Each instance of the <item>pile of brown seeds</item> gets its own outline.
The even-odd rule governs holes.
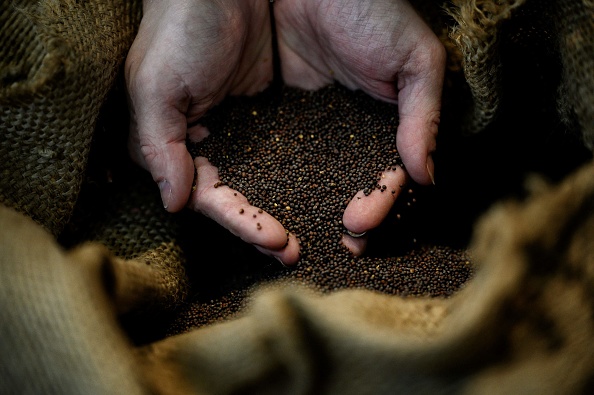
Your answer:
[[[226,185],[246,196],[251,204],[266,210],[299,238],[304,262],[311,260],[346,260],[350,258],[348,251],[338,244],[344,228],[341,221],[344,210],[357,191],[364,190],[368,195],[375,187],[387,193],[397,193],[382,189],[380,172],[402,165],[395,144],[397,112],[393,106],[371,100],[358,91],[349,101],[345,88],[334,86],[317,92],[309,92],[285,88],[279,101],[273,101],[270,91],[254,99],[236,99],[226,104],[234,110],[229,114],[225,106],[217,109],[203,122],[214,134],[203,143],[195,145],[192,154],[207,157],[219,170],[222,185]]]
[[[285,87],[280,92],[271,90],[250,98],[230,98],[215,108],[201,121],[212,133],[200,143],[188,145],[192,156],[206,156],[219,170],[221,183],[245,195],[251,204],[270,213],[300,239],[301,259],[296,268],[260,267],[260,273],[238,274],[246,280],[233,282],[237,289],[229,289],[230,298],[220,295],[215,299],[198,302],[188,312],[185,319],[193,322],[189,326],[199,326],[225,317],[220,305],[228,314],[237,310],[251,285],[279,278],[306,284],[326,292],[346,288],[364,288],[397,295],[450,296],[472,276],[472,266],[465,250],[441,246],[417,246],[403,255],[390,255],[390,247],[396,254],[399,242],[406,244],[409,240],[396,239],[386,245],[382,256],[355,257],[339,242],[345,230],[341,220],[347,204],[359,190],[364,190],[366,194],[377,188],[384,193],[396,193],[382,185],[380,174],[384,171],[392,171],[402,164],[396,148],[395,139],[398,122],[396,106],[375,100],[359,91],[351,91],[339,85],[333,85],[314,92]],[[414,201],[414,191],[407,186],[397,199],[399,210],[404,209]],[[389,214],[396,224],[399,212]]]

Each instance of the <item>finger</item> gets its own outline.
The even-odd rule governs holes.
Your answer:
[[[135,73],[134,78],[130,77],[128,81],[129,102],[131,111],[131,128],[129,142],[129,150],[133,159],[143,167],[148,170],[159,187],[164,207],[171,212],[179,211],[185,206],[189,197],[194,175],[194,168],[192,159],[186,147],[187,122],[185,113],[188,105],[187,98],[168,95],[162,93],[177,91],[170,87],[168,82],[164,82],[166,89],[156,80],[142,73]],[[131,67],[133,63],[130,61],[126,64]]]
[[[402,188],[406,183],[406,174],[402,168],[398,167],[394,170],[388,170],[382,173],[381,179],[378,183],[382,186],[381,190],[375,189],[367,196],[360,190],[349,203],[343,215],[343,223],[347,230],[357,234],[366,232],[380,225],[392,207]]]
[[[256,245],[257,249],[264,254],[275,258],[285,266],[291,266],[297,263],[300,257],[299,253],[300,249],[299,243],[297,238],[294,234],[290,233],[287,240],[287,244],[283,248],[274,250],[272,249],[267,249]]]
[[[341,240],[342,244],[349,249],[354,256],[361,256],[364,252],[366,248],[368,239],[367,236],[357,237],[357,238],[347,235],[349,234],[344,234]]]
[[[286,247],[288,236],[283,226],[273,217],[264,211],[249,204],[246,197],[226,186],[218,184],[220,180],[217,169],[205,157],[197,157],[194,162],[196,166],[198,177],[198,184],[196,190],[191,196],[190,207],[212,219],[246,242],[265,249],[279,251]]]
[[[200,124],[197,124],[193,125],[189,125],[188,128],[188,137],[191,142],[196,143],[197,143],[208,137],[210,133],[208,129],[204,126]]]
[[[130,149],[135,160],[148,170],[159,187],[163,205],[169,212],[176,212],[182,209],[187,203],[194,176],[194,167],[192,159],[186,147],[185,134],[185,117],[180,114],[179,121],[166,125],[160,125],[156,121],[149,126],[143,122],[138,122],[138,141],[130,140]],[[166,133],[159,133],[162,129]]]
[[[436,139],[440,117],[441,98],[445,67],[445,49],[431,31],[424,36],[419,37],[419,45],[415,46],[408,60],[398,76],[399,94],[398,92],[399,123],[397,134],[397,147],[409,175],[417,182],[425,185],[434,182],[434,165],[430,155],[436,149]]]

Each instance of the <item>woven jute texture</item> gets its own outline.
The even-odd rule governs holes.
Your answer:
[[[140,18],[139,2],[121,1],[46,1],[36,2],[3,1],[0,7],[0,121],[2,127],[2,138],[0,142],[0,172],[2,179],[0,186],[0,201],[28,215],[56,235],[62,231],[70,218],[81,187],[86,168],[97,116],[131,44]]]
[[[518,0],[496,1],[474,0],[456,0],[447,9],[456,22],[450,32],[454,45],[459,51],[465,78],[471,92],[473,103],[465,121],[464,130],[471,132],[480,132],[492,124],[501,111],[501,101],[515,93],[504,89],[504,69],[522,68],[519,59],[502,59],[502,48],[512,42],[529,53],[536,50],[550,55],[549,60],[561,69],[561,80],[542,80],[541,84],[557,86],[557,111],[568,128],[580,134],[586,144],[591,148],[594,140],[592,103],[594,88],[592,72],[594,61],[593,35],[594,29],[594,4],[588,0],[569,1],[565,0]],[[513,89],[522,89],[521,84]]]

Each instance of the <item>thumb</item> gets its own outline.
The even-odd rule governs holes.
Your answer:
[[[398,83],[399,91],[398,96],[399,124],[397,132],[397,147],[403,162],[408,173],[415,182],[422,184],[429,184],[434,182],[434,165],[430,154],[436,149],[436,139],[440,116],[441,99],[445,68],[445,50],[438,38],[420,38],[419,43],[414,49],[398,77]]]
[[[163,111],[154,111],[153,115],[137,119],[131,126],[131,131],[129,143],[129,147],[132,157],[142,166],[148,170],[159,187],[164,208],[171,212],[176,212],[184,208],[189,198],[194,177],[194,166],[191,156],[186,147],[186,132],[187,128],[186,117],[175,108],[170,108]]]

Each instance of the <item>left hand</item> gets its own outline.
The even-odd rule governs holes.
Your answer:
[[[398,104],[399,122],[396,139],[397,147],[406,169],[406,173],[400,169],[384,173],[383,183],[390,189],[399,191],[406,182],[407,174],[417,183],[426,184],[433,182],[434,166],[431,154],[435,149],[440,112],[446,53],[440,41],[407,0],[276,0],[275,11],[283,80],[289,85],[307,89],[317,89],[336,80],[352,89],[360,89],[378,99]],[[361,190],[349,204],[343,216],[343,223],[352,233],[363,233],[379,225],[392,206],[397,195],[374,193],[364,198]],[[356,254],[362,252],[366,240],[347,237],[342,241]]]

